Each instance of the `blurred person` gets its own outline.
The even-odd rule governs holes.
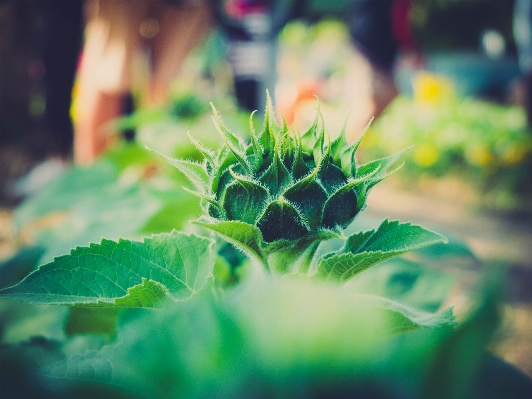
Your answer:
[[[151,104],[160,105],[167,101],[171,81],[176,77],[186,56],[202,39],[212,27],[211,5],[205,0],[88,0],[86,4],[87,20],[85,31],[85,41],[78,73],[75,100],[77,112],[74,116],[74,161],[79,164],[89,164],[112,143],[115,138],[108,129],[108,122],[122,115],[124,111],[124,102],[131,90],[134,60],[139,52],[147,53],[150,63],[150,77],[148,99]]]
[[[393,72],[399,53],[403,55],[402,62],[410,63],[419,68],[422,62],[419,47],[411,32],[410,23],[410,13],[412,5],[412,0],[353,0],[347,21],[353,44],[358,51],[367,58],[371,68],[371,87],[372,107],[370,111],[371,115],[367,115],[367,120],[372,117],[378,117],[392,100],[397,96],[398,92],[394,79]]]
[[[227,0],[218,2],[217,14],[221,27],[228,39],[227,51],[228,59],[232,69],[235,99],[240,108],[252,111],[263,108],[267,105],[264,96],[267,89],[272,95],[275,91],[276,78],[277,44],[278,34],[285,24],[297,14],[296,10],[300,6],[301,0]]]
[[[364,107],[357,109],[357,113],[351,117],[351,129],[357,134],[372,117],[378,117],[398,93],[393,74],[399,55],[402,62],[414,67],[421,67],[422,61],[420,49],[411,32],[410,16],[413,0],[352,0],[347,2],[338,0],[290,0],[286,1],[272,0],[232,0],[234,14],[247,15],[269,15],[265,18],[269,25],[255,21],[257,26],[263,29],[262,34],[248,34],[246,45],[239,45],[238,38],[233,40],[236,44],[232,61],[238,93],[239,77],[242,86],[247,85],[247,96],[250,97],[249,92],[257,92],[262,96],[264,91],[256,90],[257,83],[247,83],[253,80],[266,82],[263,86],[271,86],[272,77],[257,67],[272,62],[276,53],[270,49],[276,47],[272,44],[269,50],[255,51],[254,55],[249,43],[256,37],[256,43],[265,42],[264,36],[274,42],[278,32],[288,20],[300,18],[313,22],[328,16],[334,16],[344,21],[348,28],[353,46],[363,57],[368,66],[363,76],[352,77],[347,84],[353,84],[356,80],[367,78],[371,80],[365,85],[352,85],[355,96],[367,95],[368,99]],[[280,99],[281,108],[287,112],[290,120],[298,101],[306,99],[311,95],[319,95],[319,84],[304,82],[298,86],[298,93],[290,99]],[[244,49],[250,54],[251,61],[243,61]],[[369,87],[362,93],[358,91],[358,86]],[[248,109],[256,109],[256,99]],[[311,93],[308,87],[312,87],[317,90]],[[245,79],[245,71],[249,75],[256,74]],[[238,31],[232,35],[237,36]]]
[[[275,78],[271,79],[271,75],[275,70],[275,44],[276,40],[271,21],[272,2],[265,0],[228,0],[223,5],[223,11],[219,14],[222,25],[228,38],[228,57],[232,69],[234,84],[234,94],[239,107],[251,111],[264,107],[262,99],[267,88],[273,93],[273,88]]]
[[[212,25],[213,6],[205,0],[158,1],[153,0],[89,0],[89,16],[86,29],[86,39],[78,79],[77,108],[79,112],[75,119],[74,159],[78,164],[91,163],[115,138],[105,129],[106,123],[122,114],[124,101],[131,85],[131,67],[135,52],[144,48],[149,52],[152,72],[148,95],[153,105],[163,104],[167,99],[168,89],[186,56],[201,40]],[[275,44],[277,34],[288,20],[301,17],[313,20],[331,15],[341,2],[308,0],[220,0],[214,2],[220,22],[229,39],[229,61],[233,68],[235,96],[240,107],[249,110],[261,108],[265,89],[269,88],[272,93],[275,80]],[[352,0],[339,16],[347,23],[354,45],[366,58],[371,67],[370,108],[357,111],[356,132],[360,130],[372,116],[378,116],[397,94],[392,71],[399,49],[414,52],[418,49],[410,33],[408,16],[412,0]]]
[[[513,25],[514,37],[517,49],[518,61],[522,77],[524,93],[523,104],[527,117],[527,123],[532,128],[532,0],[515,0],[514,6]]]

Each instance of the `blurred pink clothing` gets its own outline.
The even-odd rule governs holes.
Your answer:
[[[77,164],[90,164],[117,139],[109,127],[109,122],[123,114],[123,99],[131,90],[133,81],[134,61],[139,53],[147,55],[150,67],[150,74],[146,100],[153,104],[161,104],[167,101],[171,82],[177,75],[186,56],[205,36],[213,24],[212,10],[206,0],[184,0],[171,2],[159,0],[88,0],[86,4],[87,20],[85,32],[85,44],[77,78],[77,92],[75,100],[74,130],[74,159]]]
[[[204,1],[182,1],[177,5],[155,0],[88,0],[87,5],[87,19],[85,45],[83,52],[80,74],[81,79],[106,93],[126,93],[131,86],[133,61],[140,51],[148,55],[150,63],[152,80],[159,84],[168,85],[176,76],[186,55],[193,49],[209,30],[212,24],[211,9]]]

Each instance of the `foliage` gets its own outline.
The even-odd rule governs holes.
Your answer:
[[[331,143],[319,116],[307,134],[289,136],[286,125],[278,128],[269,102],[261,135],[256,135],[251,122],[251,143],[238,139],[222,123],[215,110],[214,119],[226,143],[216,153],[192,138],[204,162],[167,158],[195,184],[205,214],[197,222],[241,249],[250,257],[243,261],[211,238],[175,230],[138,240],[104,238],[100,243],[77,247],[37,268],[16,285],[0,290],[0,298],[19,301],[14,303],[0,302],[0,320],[3,326],[0,364],[18,377],[1,380],[3,392],[15,396],[88,397],[161,398],[165,397],[334,396],[356,393],[366,397],[466,397],[477,389],[478,375],[484,370],[483,351],[497,325],[496,293],[490,288],[482,295],[477,308],[457,327],[451,307],[443,307],[451,283],[447,278],[395,258],[403,253],[446,242],[445,237],[411,224],[385,220],[372,229],[351,231],[371,187],[387,176],[398,155],[358,165],[355,155],[360,140],[349,146],[343,135]],[[81,196],[53,205],[54,190],[48,193],[51,203],[26,208],[26,215],[60,209],[93,193],[81,184]],[[273,204],[289,234],[275,229],[275,219],[265,217]],[[24,268],[42,254],[37,250],[20,257]],[[439,288],[427,295],[426,285],[432,278]],[[454,245],[448,251],[436,251],[439,257],[458,253]],[[328,204],[336,198],[343,204],[328,212]],[[5,271],[9,278],[16,268],[12,261]],[[55,191],[68,186],[65,181],[56,183]],[[294,202],[306,196],[311,205]],[[328,239],[341,245],[321,246]],[[524,379],[519,387],[527,390],[529,381]],[[268,236],[273,229],[282,235]],[[396,263],[381,263],[394,257]],[[109,197],[102,182],[103,196]],[[56,304],[69,307],[38,306]]]
[[[117,242],[104,239],[99,245],[92,244],[89,248],[76,247],[69,255],[56,258],[51,263],[41,266],[38,271],[29,275],[17,285],[2,291],[7,297],[23,301],[28,300],[33,303],[106,306],[113,305],[124,307],[151,307],[158,306],[160,301],[168,297],[177,300],[184,300],[199,292],[212,276],[213,258],[212,244],[210,240],[175,232],[146,238],[142,243],[122,239]]]
[[[403,96],[396,98],[382,116],[371,127],[371,133],[362,144],[363,149],[368,155],[379,156],[396,147],[416,143],[413,153],[413,162],[408,163],[402,172],[403,179],[406,183],[418,181],[421,176],[441,177],[446,176],[457,176],[471,186],[494,197],[512,195],[517,198],[521,195],[529,195],[528,186],[530,179],[530,165],[532,161],[532,136],[526,126],[526,118],[521,108],[502,106],[467,98],[460,98],[442,92],[443,82],[425,81],[419,83],[413,99]]]
[[[359,165],[356,160],[355,154],[362,137],[349,146],[343,132],[331,143],[318,112],[313,125],[302,135],[290,136],[286,122],[281,129],[273,119],[273,106],[268,98],[263,131],[257,135],[250,118],[250,131],[251,143],[247,144],[231,133],[223,123],[215,109],[213,119],[218,130],[225,139],[225,145],[216,152],[190,137],[204,157],[204,162],[200,164],[181,159],[166,158],[187,177],[195,187],[194,193],[203,201],[204,216],[197,223],[212,230],[257,260],[269,271],[290,272],[300,256],[306,255],[299,267],[302,272],[307,272],[316,249],[321,241],[340,236],[343,231],[365,207],[366,198],[372,187],[389,175],[388,169],[393,166],[401,153]],[[410,224],[385,223],[375,232],[369,232],[348,238],[346,246],[339,253],[318,264],[318,275],[323,276],[337,276],[346,279],[363,270],[392,256],[444,240],[441,236]]]

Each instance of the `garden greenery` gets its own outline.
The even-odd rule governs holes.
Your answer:
[[[393,172],[401,153],[359,165],[355,155],[361,139],[349,145],[343,132],[331,142],[318,109],[316,120],[306,133],[290,132],[285,123],[279,127],[273,118],[273,107],[269,98],[261,133],[254,132],[253,113],[250,119],[250,142],[246,142],[229,131],[214,108],[213,119],[225,142],[216,152],[191,136],[192,142],[203,156],[203,163],[164,156],[194,184],[193,192],[201,201],[203,213],[194,223],[209,234],[174,231],[152,235],[140,241],[102,239],[100,243],[77,247],[34,270],[17,284],[0,290],[0,298],[41,305],[67,305],[69,310],[64,331],[56,332],[62,316],[53,312],[46,323],[51,329],[50,338],[16,347],[15,353],[31,359],[36,348],[54,347],[34,367],[22,367],[21,372],[28,382],[23,389],[33,395],[146,398],[263,397],[314,397],[358,394],[367,397],[462,398],[478,387],[477,375],[484,362],[484,349],[498,323],[494,292],[486,292],[462,324],[457,327],[451,307],[439,310],[446,294],[433,296],[442,280],[422,278],[424,271],[407,260],[398,261],[400,293],[381,296],[375,290],[358,288],[371,267],[401,254],[448,241],[443,236],[412,224],[386,220],[372,230],[351,232],[372,187]],[[400,294],[424,283],[426,288],[418,301],[399,301]],[[248,256],[244,262],[238,253],[230,260],[231,248],[214,239],[210,231]],[[321,243],[335,240],[342,244],[328,248]],[[8,357],[1,357],[3,364],[12,365]],[[519,390],[529,381],[521,379]]]
[[[442,236],[411,224],[385,220],[377,229],[344,237],[342,232],[365,207],[366,197],[373,186],[389,175],[388,169],[396,162],[401,153],[358,166],[355,154],[361,138],[351,145],[347,143],[344,132],[334,141],[330,142],[319,113],[310,129],[302,135],[291,136],[285,123],[281,129],[274,123],[272,102],[268,99],[263,131],[258,135],[254,132],[252,115],[250,119],[251,143],[246,144],[226,128],[213,107],[215,125],[225,139],[225,144],[217,153],[190,137],[205,159],[202,164],[187,160],[167,158],[189,178],[198,191],[193,191],[203,202],[204,216],[194,222],[213,231],[240,249],[263,267],[264,271],[275,274],[298,273],[321,279],[344,282],[368,268],[394,256],[447,240]],[[150,307],[158,305],[161,299],[187,299],[196,293],[211,279],[214,266],[213,242],[209,239],[174,231],[148,238],[141,242],[103,240],[100,244],[76,248],[68,255],[59,257],[30,274],[18,284],[1,292],[4,298],[47,304]],[[335,238],[345,238],[345,243],[339,250],[326,254],[317,260],[316,270],[311,270],[311,264],[320,241]]]

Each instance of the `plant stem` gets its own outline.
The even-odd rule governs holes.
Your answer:
[[[299,273],[302,274],[307,274],[311,264],[313,258],[321,241],[316,241],[311,244],[303,254],[303,255],[299,268]]]

